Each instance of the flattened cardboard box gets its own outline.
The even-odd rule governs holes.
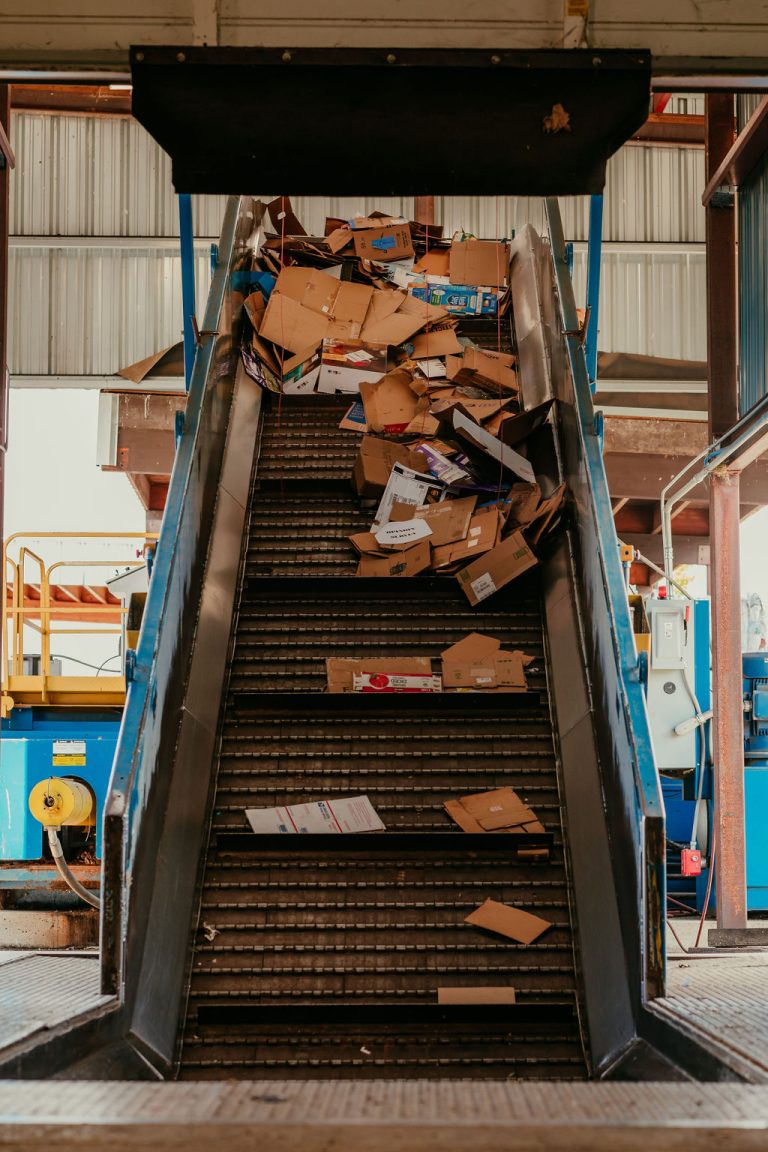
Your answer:
[[[413,256],[414,251],[408,223],[353,231],[355,254],[362,259],[380,262],[398,261]]]
[[[505,287],[508,281],[510,258],[510,249],[508,244],[502,242],[467,239],[463,241],[453,241],[450,248],[449,275],[451,284],[495,288]]]
[[[456,578],[472,605],[476,605],[519,576],[524,572],[537,564],[537,560],[524,538],[522,532],[518,530],[460,572]]]
[[[423,466],[422,458],[404,446],[378,437],[365,435],[361,441],[353,472],[353,483],[356,493],[363,498],[374,498],[382,495],[388,483],[394,464],[399,463],[412,470],[419,471]]]
[[[361,556],[356,573],[357,577],[414,577],[428,570],[431,565],[431,550],[428,540],[420,542],[409,548],[385,558],[379,559],[365,555]]]
[[[477,556],[494,548],[502,523],[501,513],[494,507],[477,510],[472,516],[466,537],[461,540],[442,547],[435,547],[433,555],[433,565],[436,569],[457,563],[463,560]]]
[[[463,349],[459,342],[454,327],[439,329],[433,329],[414,338],[411,358],[415,360],[454,355],[460,355]]]
[[[487,1004],[504,1005],[511,1005],[516,1003],[515,992],[514,988],[502,986],[480,986],[476,987],[438,987],[438,1005],[483,1005]]]
[[[365,794],[360,796],[338,798],[333,801],[325,800],[294,805],[270,808],[246,809],[245,814],[255,834],[344,834],[379,831],[386,828]]]
[[[503,353],[497,353],[474,347],[464,347],[461,359],[453,358],[447,362],[447,376],[457,384],[468,385],[483,382],[514,394],[519,393],[519,382],[514,366],[516,361],[514,356]]]
[[[444,500],[428,506],[415,509],[411,506],[394,501],[390,513],[390,522],[401,522],[415,519],[427,521],[432,533],[430,543],[435,548],[446,546],[466,539],[477,499],[476,495],[454,500]]]
[[[445,688],[473,688],[480,689],[505,688],[510,691],[527,691],[525,667],[533,659],[518,651],[510,652],[501,652],[501,642],[495,638],[476,633],[472,633],[447,649],[441,655]]]
[[[483,928],[527,945],[532,943],[552,926],[550,922],[519,909],[498,902],[488,898],[478,909],[465,918],[464,922]]]
[[[354,676],[369,673],[402,674],[432,676],[432,661],[425,657],[369,657],[364,659],[342,658],[327,658],[326,664],[328,691],[333,693],[352,692]]]

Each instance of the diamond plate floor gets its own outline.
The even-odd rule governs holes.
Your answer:
[[[5,951],[0,964],[0,1050],[109,1002],[113,998],[101,995],[98,955],[45,954],[18,953],[15,958]]]
[[[768,1083],[768,948],[738,952],[706,949],[707,931],[716,924],[708,920],[702,934],[700,951],[686,955],[668,934],[667,995],[653,1003],[653,1010],[674,1021],[677,1027],[705,1038],[740,1074],[753,1083]],[[674,919],[673,925],[685,948],[693,948],[698,919]],[[768,922],[750,920],[750,927],[766,927]]]
[[[55,1148],[57,1152],[78,1152],[106,1148],[116,1152],[140,1149],[200,1151],[218,1147],[279,1149],[284,1152],[427,1152],[529,1152],[536,1150],[636,1152],[657,1148],[669,1152],[688,1152],[694,1147],[742,1152],[764,1150],[768,1136],[768,1089],[734,1084],[621,1084],[370,1081],[277,1081],[270,1082],[143,1084],[129,1083],[0,1081],[0,1146],[19,1152]]]

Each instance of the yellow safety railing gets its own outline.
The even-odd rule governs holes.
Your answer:
[[[64,704],[71,706],[115,705],[123,702],[126,683],[122,674],[101,677],[55,676],[51,674],[51,635],[73,636],[122,634],[122,626],[106,626],[127,613],[126,605],[111,603],[97,596],[101,603],[82,602],[68,603],[53,598],[52,590],[62,586],[52,581],[52,574],[66,568],[140,568],[146,563],[145,558],[124,560],[111,557],[99,560],[60,559],[48,564],[23,540],[48,540],[60,542],[66,540],[141,540],[146,547],[157,539],[157,533],[59,532],[19,532],[8,537],[3,544],[1,569],[4,579],[1,604],[2,667],[0,671],[0,715],[5,716],[17,704]],[[35,676],[24,675],[25,633],[27,629],[39,634],[40,673]],[[39,602],[25,603],[25,585],[34,582],[26,579],[28,564],[34,564],[39,583]],[[90,623],[97,623],[99,616],[105,617],[104,625],[93,628],[73,627],[74,617],[87,615]],[[70,626],[55,627],[56,622]]]

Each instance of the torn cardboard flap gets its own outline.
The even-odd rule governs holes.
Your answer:
[[[505,689],[509,691],[527,691],[525,667],[531,660],[520,651],[503,652],[497,639],[476,633],[471,633],[456,644],[445,650],[441,655],[444,681],[446,688],[465,689]]]
[[[552,927],[552,923],[518,908],[503,904],[488,898],[481,906],[465,918],[465,922],[496,933],[526,945],[530,944]]]
[[[448,277],[449,273],[451,248],[448,246],[430,249],[414,263],[414,272],[422,273],[426,276]]]
[[[417,414],[419,407],[419,398],[411,388],[413,377],[407,369],[400,368],[390,372],[375,383],[360,383],[360,393],[364,407],[366,420],[369,430],[374,432],[395,433],[404,432]]]
[[[504,502],[504,508],[508,523],[522,527],[532,523],[541,502],[541,491],[537,482],[532,484],[521,482],[513,484]]]
[[[444,308],[416,298],[409,294],[400,306],[399,311],[404,314],[409,314],[422,317],[426,323],[440,323],[449,317],[449,312]]]
[[[432,328],[427,332],[415,337],[413,341],[413,351],[410,358],[417,360],[461,354],[462,349],[453,326],[443,328]]]
[[[432,661],[425,657],[366,657],[361,659],[355,658],[327,658],[326,665],[328,691],[333,693],[352,692],[354,676],[369,673],[402,674],[426,676],[432,676]]]
[[[521,530],[517,530],[456,575],[460,585],[472,605],[476,605],[519,576],[524,572],[537,564],[537,560],[523,536]]]
[[[377,577],[381,578],[398,577],[416,577],[431,568],[431,548],[427,539],[401,551],[382,559],[361,555],[356,573],[357,577]]]
[[[516,361],[513,355],[478,348],[473,346],[464,346],[461,359],[452,360],[447,364],[448,376],[455,384],[470,385],[482,383],[517,395],[519,391],[518,377],[514,366]]]
[[[398,463],[416,472],[423,466],[422,458],[405,446],[375,436],[365,435],[361,441],[353,471],[353,485],[358,495],[364,498],[374,498],[382,495],[387,486],[394,465]]]
[[[400,345],[409,339],[424,326],[425,320],[415,315],[404,314],[397,311],[381,319],[367,319],[362,329],[361,335],[363,339],[385,343],[394,346]]]
[[[550,399],[530,410],[509,416],[502,425],[499,431],[499,440],[508,445],[513,445],[526,440],[529,435],[546,421],[554,401]]]
[[[565,500],[566,490],[566,485],[562,484],[546,499],[540,504],[533,519],[530,523],[527,531],[532,545],[536,546],[560,512]]]
[[[472,239],[454,240],[451,245],[449,259],[449,276],[451,284],[496,288],[504,288],[508,282],[510,259],[510,248],[507,243]]]
[[[330,322],[327,316],[320,315],[303,306],[290,296],[273,290],[259,330],[259,336],[290,352],[297,353],[311,344],[319,345],[327,335]]]

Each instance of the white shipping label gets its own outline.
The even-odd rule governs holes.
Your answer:
[[[477,601],[481,601],[493,594],[496,590],[496,586],[490,574],[486,573],[471,582],[471,587]]]
[[[417,370],[428,379],[442,378],[447,376],[447,369],[444,361],[433,358],[418,361]]]
[[[393,466],[373,523],[373,530],[389,522],[392,505],[394,501],[421,508],[426,502],[426,497],[430,491],[442,490],[442,484],[430,475],[418,473],[397,462]]]
[[[258,834],[308,834],[312,833],[331,834],[379,831],[385,827],[366,795],[323,801],[273,808],[249,809],[244,813],[253,831]]]
[[[415,542],[432,535],[432,531],[426,520],[414,519],[409,521],[389,522],[374,533],[376,541],[383,546],[404,543]]]

